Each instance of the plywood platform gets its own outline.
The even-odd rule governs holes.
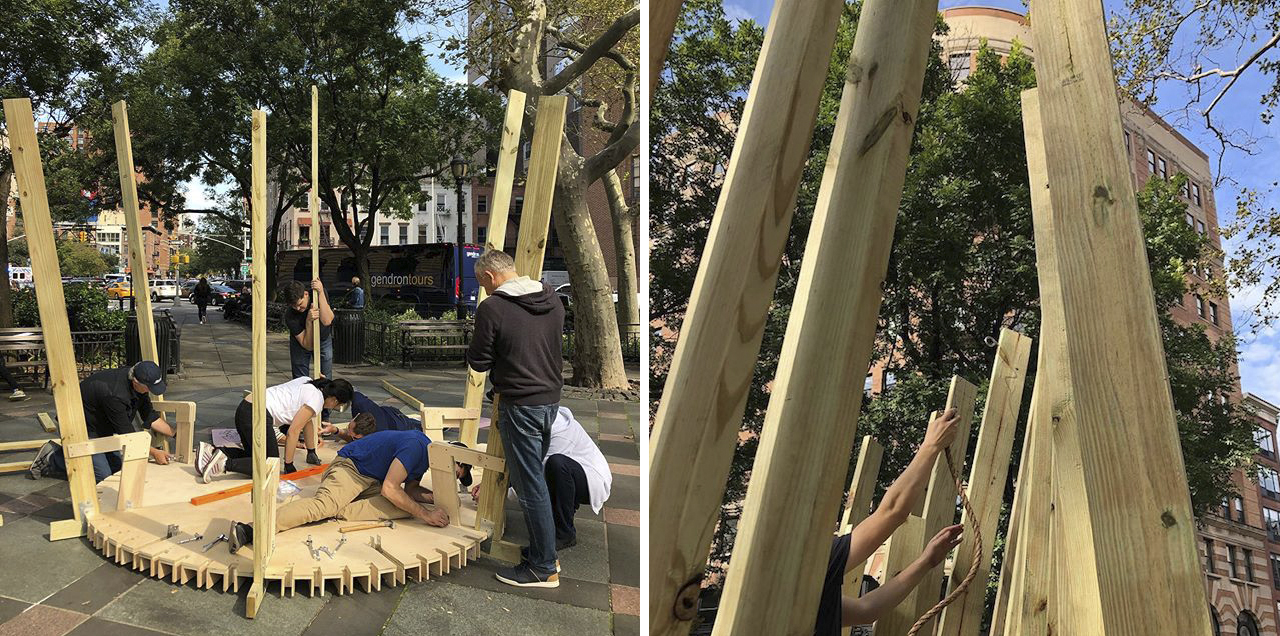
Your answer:
[[[109,559],[154,577],[184,583],[194,580],[197,587],[237,591],[242,578],[253,578],[253,546],[244,547],[233,556],[224,541],[203,552],[203,547],[228,530],[231,521],[252,521],[252,505],[248,493],[199,506],[192,505],[189,498],[252,482],[242,476],[228,475],[205,484],[199,482],[192,464],[149,465],[143,507],[114,512],[119,480],[118,474],[98,484],[102,512],[88,520],[88,539]],[[469,496],[463,496],[462,519],[453,520],[448,528],[434,528],[412,519],[396,520],[396,527],[347,533],[347,542],[331,557],[321,553],[316,561],[304,543],[310,535],[316,548],[324,546],[332,551],[343,535],[337,529],[358,522],[335,520],[303,526],[276,534],[274,553],[267,568],[266,581],[279,583],[279,596],[292,595],[300,589],[310,596],[331,591],[342,595],[359,587],[368,592],[414,580],[443,575],[479,557],[479,544],[488,534],[473,528],[477,511]],[[282,503],[314,493],[321,481],[320,475],[296,481],[302,491]],[[332,461],[337,448],[330,444],[317,451],[325,462]],[[164,538],[169,524],[178,524],[179,534],[172,538]],[[196,533],[203,534],[202,540],[176,544]],[[380,549],[370,545],[374,537],[380,539]],[[422,484],[430,487],[429,473]]]

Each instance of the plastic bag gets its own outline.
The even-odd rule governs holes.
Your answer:
[[[277,502],[282,503],[290,497],[299,493],[301,489],[296,483],[291,480],[283,480],[279,482],[277,493]]]

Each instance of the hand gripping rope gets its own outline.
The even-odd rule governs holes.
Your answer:
[[[906,636],[914,636],[946,607],[967,590],[977,574],[982,555],[982,539],[980,526],[976,515],[973,510],[964,485],[959,476],[951,455],[949,448],[945,448],[944,453],[949,471],[954,481],[968,519],[970,519],[974,536],[972,561],[968,572],[964,579],[948,595],[919,618],[908,632]]]

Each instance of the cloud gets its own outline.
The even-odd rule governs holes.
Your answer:
[[[737,21],[750,20],[754,19],[748,9],[740,5],[732,3],[726,3],[723,8],[726,18],[732,21]]]

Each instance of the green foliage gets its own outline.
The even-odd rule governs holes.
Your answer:
[[[105,291],[85,284],[68,284],[63,287],[68,318],[72,332],[87,331],[118,331],[124,329],[128,313],[124,311],[112,311],[108,309],[108,301]],[[14,306],[14,325],[20,327],[36,327],[41,326],[35,288],[29,288],[13,292]]]
[[[62,240],[57,243],[57,251],[61,275],[69,277],[99,277],[115,269],[114,264],[108,262],[106,256],[91,244],[73,240]]]

